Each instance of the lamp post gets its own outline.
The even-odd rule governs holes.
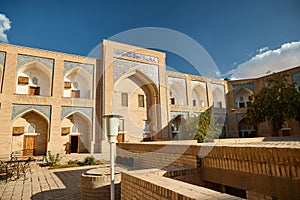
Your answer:
[[[114,176],[114,152],[116,140],[116,138],[118,134],[119,118],[123,118],[121,117],[123,116],[112,114],[108,115],[104,115],[103,117],[105,120],[105,131],[109,140],[110,146],[110,163],[111,181],[111,185],[110,189],[111,195],[111,200],[114,200],[115,198]]]

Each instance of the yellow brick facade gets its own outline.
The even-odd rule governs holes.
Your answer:
[[[114,113],[123,115],[123,121],[119,131],[125,133],[125,141],[142,141],[145,137],[151,140],[170,140],[174,135],[174,125],[178,130],[180,125],[175,123],[174,119],[179,116],[185,119],[210,109],[226,123],[226,131],[222,137],[244,137],[248,130],[239,130],[239,124],[245,117],[246,109],[243,105],[248,102],[237,100],[237,94],[247,96],[250,89],[256,95],[264,85],[265,77],[247,80],[229,81],[220,80],[174,72],[166,71],[166,57],[165,53],[105,40],[101,44],[99,59],[85,57],[24,47],[5,44],[0,44],[0,80],[1,84],[0,101],[0,157],[7,157],[13,151],[26,149],[26,143],[33,145],[43,155],[48,151],[63,153],[108,153],[107,142],[103,132],[102,115]],[[299,123],[287,120],[290,135],[299,135]],[[270,136],[269,124],[265,123],[260,125],[256,136]],[[299,78],[300,66],[284,72],[290,74],[289,79],[292,83],[294,77]],[[35,136],[35,141],[31,144],[29,136]],[[25,133],[12,133],[19,128]],[[128,95],[127,99],[123,96],[123,92]],[[181,139],[179,135],[176,139]]]

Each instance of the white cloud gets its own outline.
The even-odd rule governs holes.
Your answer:
[[[235,69],[229,71],[223,76],[230,77],[233,79],[256,78],[265,75],[269,72],[276,72],[284,70],[298,66],[300,66],[300,41],[295,42],[287,43],[282,45],[279,49],[273,50],[266,50],[267,47],[261,48],[263,52],[258,54],[250,59],[250,60],[238,65]],[[258,52],[261,50],[259,48]]]
[[[259,49],[256,51],[260,54],[268,50],[270,48],[266,47],[263,47]]]
[[[0,41],[3,42],[8,42],[7,36],[4,32],[9,30],[11,28],[10,24],[11,24],[10,20],[3,14],[0,14]]]

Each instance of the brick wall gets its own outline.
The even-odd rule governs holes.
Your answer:
[[[162,176],[166,172],[159,170],[148,169],[150,170],[139,170],[130,172],[122,173],[121,178],[121,200],[134,199],[157,199],[164,200],[175,199],[173,200],[180,199],[190,200],[195,199],[240,199],[235,197],[208,189],[183,182]],[[175,171],[172,173],[176,173]]]
[[[238,141],[246,143],[223,144],[212,146],[207,144],[189,145],[160,144],[150,143],[130,144],[128,143],[118,144],[117,155],[121,157],[133,158],[134,162],[133,169],[161,168],[168,167],[176,167],[183,166],[200,169],[198,185],[201,185],[203,181],[231,187],[246,190],[249,198],[261,195],[266,199],[274,197],[282,199],[294,199],[300,197],[300,190],[298,189],[300,182],[300,141],[268,141],[264,141],[250,140]],[[193,176],[186,176],[183,181],[197,183]]]

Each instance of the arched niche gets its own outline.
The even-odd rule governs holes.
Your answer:
[[[16,93],[19,94],[39,95],[44,96],[51,96],[52,80],[52,73],[47,67],[42,64],[38,62],[32,62],[20,67],[17,73],[16,88]]]
[[[238,123],[238,127],[239,137],[241,138],[245,138],[254,137],[256,134],[256,130],[254,129],[253,128],[249,122],[248,118],[246,117],[242,118]]]
[[[192,91],[192,94],[193,106],[202,107],[207,107],[208,105],[207,101],[207,97],[206,88],[199,84],[195,85]]]
[[[170,86],[170,100],[172,105],[180,105],[184,106],[187,105],[186,88],[184,84],[174,81]]]
[[[157,109],[156,104],[158,104],[159,99],[158,96],[158,89],[154,82],[146,75],[139,70],[135,70],[127,73],[119,78],[115,83],[114,88],[114,92],[112,106],[113,113],[117,113],[123,116],[124,131],[127,132],[127,140],[132,141],[139,141],[143,140],[145,132],[146,131],[148,132],[148,136],[152,139],[155,137],[158,129],[157,117],[160,111]],[[146,124],[147,130],[144,131]]]
[[[18,151],[23,150],[23,155],[25,156],[46,155],[47,149],[47,145],[49,126],[49,122],[47,118],[42,114],[35,110],[31,110],[20,115],[14,119],[13,124],[13,132],[12,151]]]
[[[62,133],[62,142],[65,149],[66,153],[90,153],[91,151],[92,128],[92,123],[87,116],[80,112],[75,111],[67,116],[62,120],[61,125],[62,129],[68,129],[68,133]]]
[[[65,81],[64,88],[64,92],[63,96],[66,97],[79,98],[88,99],[92,98],[93,94],[92,89],[92,80],[93,80],[91,75],[83,69],[79,67],[75,68],[74,68],[66,73],[64,76],[64,83]]]
[[[234,96],[235,100],[235,104],[236,108],[244,108],[251,104],[251,103],[253,99],[254,94],[253,91],[245,87],[241,87],[243,88],[239,88],[235,93]]]
[[[212,84],[212,92],[213,102],[213,106],[216,108],[225,108],[226,106],[225,101],[224,86],[220,85],[214,86]]]

